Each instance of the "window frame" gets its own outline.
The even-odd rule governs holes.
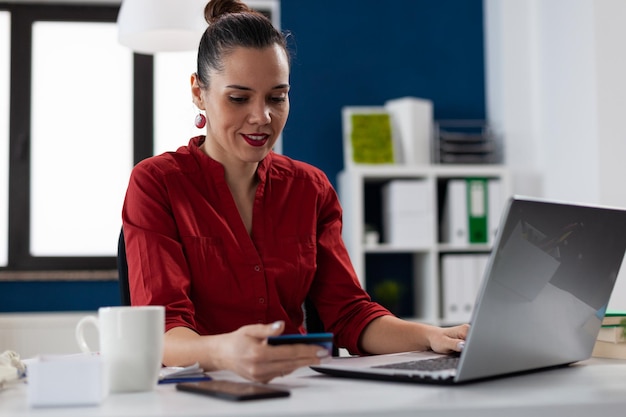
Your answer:
[[[117,256],[58,256],[52,257],[34,256],[30,255],[30,197],[31,181],[30,140],[32,75],[31,71],[32,57],[32,26],[37,21],[60,22],[103,22],[116,23],[121,1],[77,0],[73,1],[42,3],[35,0],[24,2],[0,1],[0,10],[11,13],[9,120],[8,249],[7,266],[0,266],[0,281],[49,280],[117,280]],[[154,155],[154,57],[150,55],[133,53],[133,141],[132,152],[133,166],[144,159]],[[248,5],[270,17],[275,26],[280,30],[280,0],[244,0]],[[274,150],[282,152],[282,136]]]
[[[116,23],[120,5],[69,5],[17,4],[0,2],[0,9],[11,12],[10,70],[9,161],[8,250],[8,261],[6,266],[0,267],[0,277],[7,279],[38,277],[42,279],[70,277],[116,278],[116,256],[57,256],[51,257],[30,255],[30,214],[31,162],[30,157],[32,70],[32,27],[36,21],[59,22],[99,22]],[[134,53],[133,61],[133,165],[153,154],[153,112],[144,110],[153,108],[153,56]]]

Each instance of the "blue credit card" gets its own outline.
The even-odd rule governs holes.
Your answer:
[[[287,334],[276,336],[272,336],[268,338],[268,344],[273,345],[296,344],[313,344],[321,346],[327,349],[330,355],[332,353],[333,343],[333,333],[310,333],[308,334]]]

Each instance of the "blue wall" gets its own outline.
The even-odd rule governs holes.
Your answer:
[[[407,96],[414,96],[433,100],[435,119],[474,118],[482,120],[485,116],[482,0],[397,0],[393,1],[369,0],[282,0],[282,28],[292,32],[296,46],[292,66],[290,99],[292,110],[285,130],[283,151],[287,155],[313,164],[324,170],[333,182],[343,166],[341,108],[346,105],[382,105],[386,100]]]
[[[481,119],[485,117],[482,11],[482,0],[398,0],[389,2],[378,0],[282,0],[282,28],[292,33],[293,54],[291,84],[291,111],[284,135],[283,152],[290,156],[310,163],[323,169],[332,181],[343,167],[341,109],[344,105],[382,105],[386,100],[406,96],[427,98],[433,101],[435,119],[470,118]],[[95,310],[102,305],[117,305],[119,301],[118,282],[0,282],[0,312]]]

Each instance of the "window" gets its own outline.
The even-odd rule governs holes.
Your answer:
[[[134,54],[118,44],[115,24],[119,6],[20,5],[10,3],[0,7],[0,53],[9,59],[0,59],[0,86],[11,93],[1,95],[0,101],[9,96],[8,103],[0,102],[0,145],[9,150],[0,154],[0,191],[8,195],[8,208],[0,207],[0,240],[8,243],[3,247],[0,243],[0,279],[14,279],[115,277],[117,238],[121,224],[121,206],[130,171],[134,163],[152,154],[152,113],[142,110],[152,106],[152,57]]]
[[[8,197],[9,193],[8,189],[9,159],[9,114],[10,66],[10,13],[6,11],[0,11],[0,267],[6,267],[8,260]]]
[[[118,44],[116,22],[119,6],[87,2],[83,5],[0,2],[0,280],[29,279],[115,279],[117,239],[120,230],[122,202],[132,166],[144,158],[185,145],[191,136],[203,134],[192,125],[196,110],[191,100],[189,78],[195,70],[195,52],[159,54],[155,57],[133,53]],[[248,0],[249,4],[269,15],[278,27],[280,0]]]
[[[166,151],[174,151],[179,147],[187,144],[190,138],[204,133],[204,129],[197,129],[194,124],[194,120],[197,110],[192,102],[190,80],[191,74],[195,72],[197,55],[195,51],[189,52],[177,52],[159,53],[154,56],[154,75],[155,79],[154,100],[155,129],[154,144],[154,153],[159,154]]]
[[[30,198],[30,253],[34,256],[115,256],[115,243],[119,234],[120,216],[124,193],[132,166],[132,52],[117,43],[116,23],[50,22],[35,22],[33,26],[32,57],[32,82],[30,159],[31,163]]]

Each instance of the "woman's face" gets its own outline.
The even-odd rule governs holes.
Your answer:
[[[199,87],[196,77],[192,75],[192,92],[195,104],[206,112],[207,122],[207,139],[204,144],[204,151],[213,158],[222,163],[256,163],[262,160],[271,150],[284,127],[289,113],[289,63],[285,52],[278,44],[264,49],[245,48],[241,46],[223,57],[223,71],[210,73],[209,87],[203,89]]]

